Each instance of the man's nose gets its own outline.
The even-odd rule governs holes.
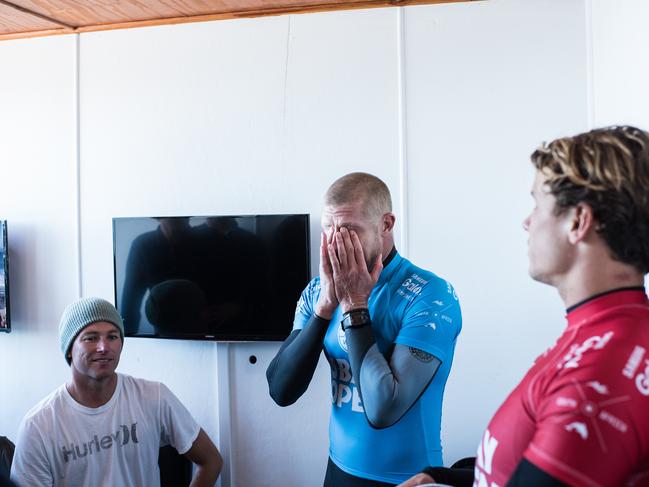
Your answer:
[[[522,224],[523,228],[525,231],[529,231],[529,227],[530,221],[531,216],[527,216],[523,221]]]

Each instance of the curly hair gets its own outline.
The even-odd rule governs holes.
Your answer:
[[[645,275],[649,270],[649,133],[631,126],[613,126],[597,129],[571,137],[560,138],[538,148],[531,156],[532,164],[546,177],[546,183],[556,199],[556,213],[560,214],[581,203],[591,206],[597,225],[596,230],[610,248],[613,258],[632,266]]]

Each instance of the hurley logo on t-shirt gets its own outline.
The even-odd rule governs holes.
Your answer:
[[[76,460],[93,454],[93,446],[94,448],[94,453],[98,453],[102,450],[110,449],[115,445],[122,447],[126,445],[131,441],[135,444],[139,443],[137,435],[137,423],[133,423],[130,427],[122,424],[115,434],[109,434],[100,438],[95,434],[91,440],[80,445],[70,444],[69,448],[65,445],[60,447],[63,457],[65,463],[71,460]]]

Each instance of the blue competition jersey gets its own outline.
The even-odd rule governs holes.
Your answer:
[[[386,482],[401,483],[428,465],[439,466],[443,464],[440,437],[441,412],[444,387],[451,367],[456,340],[461,330],[461,314],[458,299],[451,285],[443,279],[414,265],[396,253],[382,272],[369,298],[369,309],[372,321],[372,329],[379,349],[388,361],[395,343],[420,349],[434,355],[442,362],[433,380],[411,409],[396,424],[384,429],[374,429],[367,421],[358,389],[352,377],[345,335],[340,326],[341,316],[340,307],[334,313],[325,337],[324,348],[332,373],[332,411],[330,423],[330,456],[337,466],[351,475]],[[313,314],[320,291],[320,278],[314,278],[303,292],[297,307],[293,329],[301,329]]]

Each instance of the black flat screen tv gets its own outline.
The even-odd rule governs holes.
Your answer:
[[[291,331],[296,304],[302,291],[310,279],[310,259],[309,214],[283,215],[160,217],[113,218],[114,277],[116,306],[123,318],[126,336],[142,337],[230,341],[283,341]]]
[[[6,220],[0,220],[0,332],[11,332],[9,288],[9,274],[8,269],[9,265],[7,231],[7,224]]]

